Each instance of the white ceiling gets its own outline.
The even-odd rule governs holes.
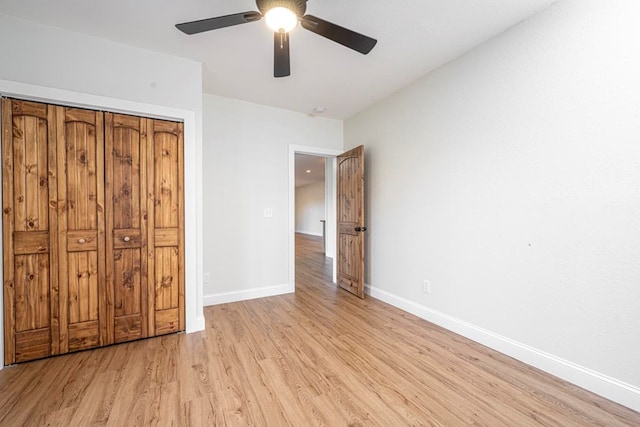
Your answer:
[[[421,76],[489,39],[554,2],[556,0],[407,0],[401,1],[375,0],[308,0],[307,13],[377,39],[378,43],[371,53],[365,56],[298,27],[291,34],[291,77],[273,79],[273,36],[263,21],[187,36],[173,26],[182,22],[247,11],[257,10],[254,0],[54,0],[0,0],[0,12],[41,23],[203,62],[203,83],[205,92],[311,114],[316,106],[326,106],[325,117],[344,119],[416,80]]]
[[[301,154],[295,154],[295,186],[298,187],[325,180],[325,158],[320,156],[307,155]]]

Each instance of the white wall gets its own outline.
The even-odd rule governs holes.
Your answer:
[[[322,236],[322,225],[320,220],[325,220],[325,181],[321,181],[302,186],[296,187],[295,194],[296,224],[296,232],[318,236]]]
[[[183,120],[185,124],[185,142],[186,280],[186,319],[188,332],[205,328],[202,310],[202,213],[201,209],[202,89],[201,65],[196,62],[153,52],[30,22],[0,14],[0,94],[17,96],[71,105],[94,107],[117,111]]]
[[[369,237],[367,279],[373,294],[640,411],[640,24],[640,3],[634,0],[562,0],[546,10],[345,122],[345,149],[365,143]],[[422,279],[431,280],[431,294],[422,292]]]
[[[310,117],[304,114],[204,94],[204,187],[203,201],[204,211],[205,271],[210,272],[211,282],[205,285],[205,305],[289,292],[289,266],[288,247],[289,147],[292,143],[307,146],[341,149],[343,141],[342,121]],[[263,218],[264,208],[273,209],[273,218]]]
[[[202,65],[196,62],[129,46],[107,40],[33,23],[25,20],[0,14],[0,79],[72,91],[84,94],[91,94],[158,105],[164,105],[198,111],[202,110]]]

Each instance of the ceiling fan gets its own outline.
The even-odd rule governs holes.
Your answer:
[[[355,32],[311,15],[305,15],[307,0],[256,0],[257,7],[260,12],[251,11],[177,24],[176,27],[181,31],[189,35],[227,27],[257,21],[264,17],[268,25],[274,32],[274,77],[290,76],[289,32],[295,28],[299,21],[303,28],[363,54],[368,54],[376,44],[377,40]]]

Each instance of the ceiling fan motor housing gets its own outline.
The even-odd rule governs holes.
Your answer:
[[[306,10],[306,6],[307,0],[256,0],[256,3],[259,10],[263,15],[267,13],[270,9],[277,7],[283,7],[288,9],[294,12],[298,17],[302,17]]]

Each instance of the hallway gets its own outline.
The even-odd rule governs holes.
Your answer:
[[[322,237],[309,235],[300,233],[295,233],[296,267],[296,281],[299,285],[301,281],[306,285],[312,285],[323,284],[336,287],[332,282],[332,270],[333,262],[331,258],[327,258],[322,251]]]

